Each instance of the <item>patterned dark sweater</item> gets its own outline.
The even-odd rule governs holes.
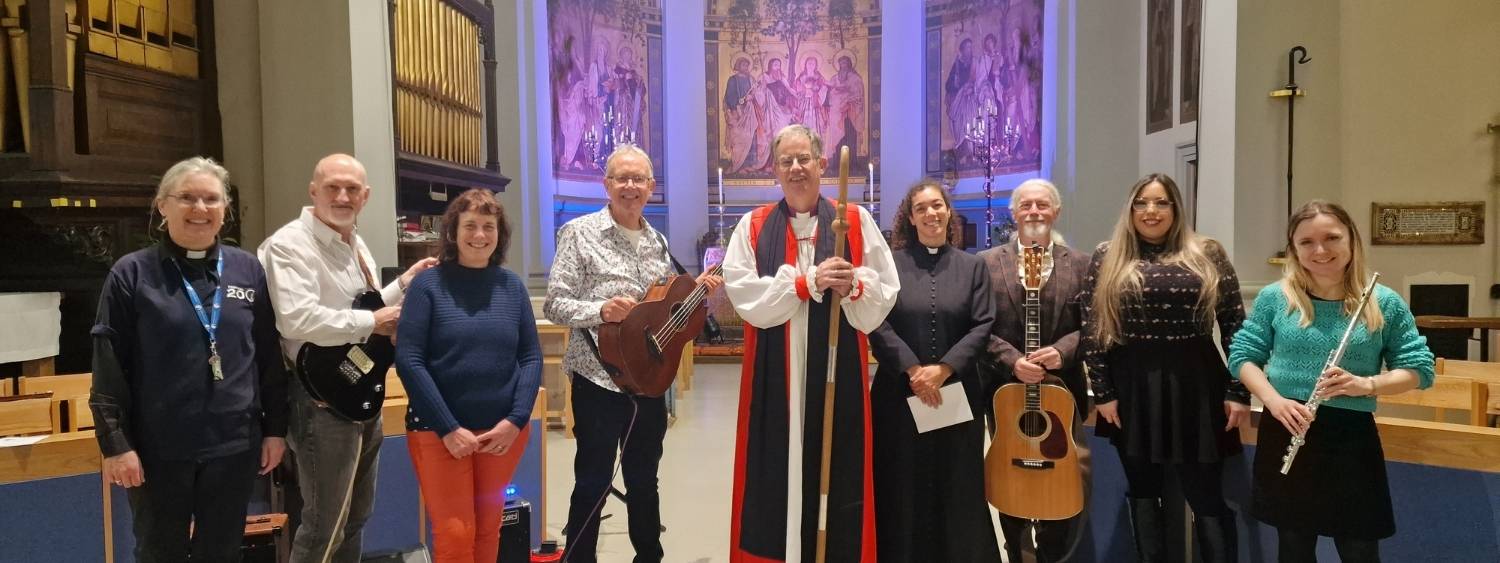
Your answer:
[[[1201,279],[1182,265],[1165,261],[1165,246],[1138,241],[1141,259],[1135,264],[1142,276],[1141,294],[1127,295],[1122,301],[1121,336],[1126,345],[1133,342],[1164,342],[1185,341],[1213,336],[1213,325],[1204,321],[1198,304]],[[1108,359],[1109,349],[1102,347],[1094,336],[1097,323],[1093,310],[1093,296],[1099,270],[1108,247],[1106,242],[1099,245],[1093,255],[1080,300],[1083,310],[1082,342],[1095,402],[1104,403],[1117,399]],[[1222,247],[1216,241],[1208,240],[1204,246],[1219,273],[1217,306],[1213,316],[1218,325],[1222,348],[1226,350],[1245,318],[1237,276]],[[1249,404],[1249,394],[1242,383],[1234,379],[1229,385],[1225,399]]]

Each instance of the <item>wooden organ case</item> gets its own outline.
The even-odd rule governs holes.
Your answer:
[[[496,107],[495,57],[492,3],[488,0],[391,0],[392,22],[396,167],[399,186],[397,215],[405,218],[397,249],[401,268],[422,257],[437,255],[441,238],[440,217],[449,199],[472,187],[500,192],[510,180],[501,174],[498,162],[498,123],[492,109]]]
[[[147,218],[158,180],[171,164],[188,156],[203,155],[223,159],[213,49],[212,0],[0,0],[0,167],[0,291],[62,291],[63,330],[58,371],[90,371],[90,330],[102,280],[114,260],[160,237]],[[225,236],[237,237],[236,213],[231,210]]]

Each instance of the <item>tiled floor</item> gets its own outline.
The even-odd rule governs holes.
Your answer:
[[[677,402],[677,422],[668,430],[660,475],[663,523],[668,529],[662,537],[668,563],[706,563],[727,562],[735,426],[738,404],[739,364],[697,364],[694,382],[695,388]],[[548,431],[547,529],[549,537],[561,540],[572,487],[572,462],[576,445],[559,431]],[[599,561],[606,563],[630,563],[633,553],[626,531],[626,516],[623,503],[613,497],[606,502],[603,513],[614,515],[603,522],[599,546]]]

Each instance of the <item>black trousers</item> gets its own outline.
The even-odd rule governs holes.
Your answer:
[[[142,563],[179,563],[184,561],[239,562],[247,505],[259,467],[260,448],[253,448],[245,452],[201,461],[163,460],[141,455],[145,481],[142,486],[127,490],[136,542],[135,559]]]
[[[657,477],[666,429],[666,410],[664,398],[635,397],[605,389],[575,373],[571,378],[574,431],[577,448],[574,463],[575,480],[566,528],[568,562],[573,563],[595,563],[600,510],[611,485],[617,450],[620,454],[621,469],[625,485],[630,539],[636,553],[635,563],[659,563],[664,556],[660,538],[660,502]]]

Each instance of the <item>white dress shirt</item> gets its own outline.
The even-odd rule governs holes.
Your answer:
[[[260,245],[256,254],[264,267],[286,358],[295,360],[304,342],[324,347],[363,342],[371,335],[376,323],[373,311],[352,309],[355,298],[378,282],[378,270],[368,249],[356,231],[352,238],[353,244],[345,243],[340,234],[313,215],[311,207],[304,207],[300,217],[281,227]],[[386,305],[399,305],[403,295],[399,282],[394,282],[379,291]],[[368,283],[357,254],[368,268],[370,279]]]

